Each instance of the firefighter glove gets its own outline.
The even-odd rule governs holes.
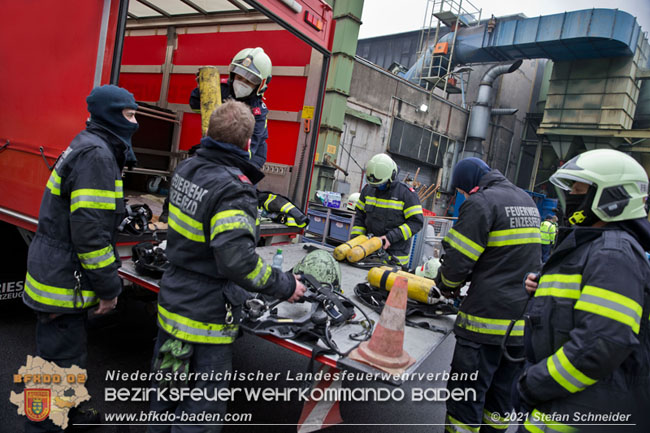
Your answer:
[[[537,403],[534,400],[531,396],[526,384],[527,371],[525,370],[516,383],[516,388],[515,392],[512,392],[512,399],[513,407],[517,412],[524,413],[524,412],[531,413]]]
[[[159,383],[159,388],[176,388],[188,385],[188,376],[191,358],[193,353],[193,345],[183,341],[172,338],[170,338],[160,347],[156,361],[154,365],[154,370],[163,372],[163,378]],[[172,373],[171,377],[167,377],[166,373]],[[184,376],[180,377],[182,373]]]

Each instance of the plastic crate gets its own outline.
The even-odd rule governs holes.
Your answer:
[[[347,218],[340,216],[334,215],[330,215],[330,226],[328,236],[334,239],[344,242],[348,240],[350,230],[351,218]]]
[[[308,216],[310,220],[309,224],[306,228],[307,231],[316,234],[323,236],[324,232],[325,224],[327,218],[327,214],[319,211],[308,209]]]
[[[449,219],[426,216],[423,230],[416,234],[413,238],[408,266],[412,269],[420,264],[423,258],[434,255],[434,250],[438,249],[442,254],[442,241],[453,225],[453,220]]]
[[[445,219],[432,218],[428,223],[429,225],[433,226],[435,232],[435,236],[443,237],[444,238],[447,234],[451,228],[453,224],[453,220]]]

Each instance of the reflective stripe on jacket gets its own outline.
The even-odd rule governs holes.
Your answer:
[[[522,315],[527,296],[522,284],[525,273],[539,270],[541,259],[539,226],[540,220],[538,210],[529,195],[509,182],[498,170],[492,170],[481,178],[478,191],[474,193],[462,204],[457,222],[443,240],[445,256],[439,272],[439,280],[451,290],[460,288],[471,274],[471,283],[466,297],[460,307],[454,330],[456,334],[473,341],[486,344],[500,344],[510,320],[517,319],[508,344],[522,345],[523,327]]]
[[[257,240],[256,224],[258,199],[254,185],[263,175],[249,163],[247,153],[232,145],[204,138],[195,156],[184,161],[177,167],[170,184],[169,228],[166,253],[171,265],[161,280],[159,296],[158,323],[163,330],[179,339],[195,343],[226,344],[233,342],[237,334],[237,325],[242,304],[247,296],[243,289],[267,294],[282,299],[288,299],[295,289],[295,281],[292,276],[274,269],[260,258],[255,251]]]
[[[385,235],[392,245],[387,251],[404,265],[408,263],[410,239],[422,229],[424,221],[422,207],[416,193],[405,184],[401,182],[395,181],[384,192],[367,184],[363,189],[356,205],[356,213],[354,225],[351,231],[351,237],[369,233],[379,237]]]
[[[107,132],[90,127],[78,134],[58,160],[47,182],[40,208],[38,228],[29,248],[26,281],[23,299],[27,305],[38,311],[63,313],[93,307],[101,299],[112,299],[121,292],[121,281],[117,273],[120,263],[115,251],[116,229],[124,217],[123,187],[120,168],[114,152],[125,150],[125,145]]]
[[[601,411],[608,411],[625,399],[624,406],[631,406],[644,395],[650,395],[650,298],[650,267],[643,251],[633,236],[617,227],[617,223],[610,223],[604,228],[575,228],[561,241],[543,269],[535,295],[528,308],[526,324],[526,353],[532,365],[527,369],[525,383],[529,399],[538,403],[537,408],[544,413],[571,413],[578,408],[592,408]]]

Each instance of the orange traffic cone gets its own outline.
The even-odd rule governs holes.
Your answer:
[[[395,375],[400,375],[416,361],[403,349],[405,316],[408,293],[408,280],[404,277],[398,276],[395,280],[376,327],[370,340],[362,343],[350,353],[349,358],[372,366]]]

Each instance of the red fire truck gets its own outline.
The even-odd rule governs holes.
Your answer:
[[[85,124],[87,117],[85,98],[95,86],[112,83],[124,87],[134,94],[139,105],[138,116],[140,127],[133,140],[139,166],[125,172],[125,195],[131,198],[146,194],[165,195],[165,181],[177,164],[201,138],[200,115],[190,109],[188,102],[198,68],[205,65],[217,66],[222,77],[227,77],[230,60],[240,49],[261,46],[273,61],[272,80],[264,97],[268,109],[268,161],[264,168],[266,176],[261,187],[285,195],[304,208],[307,201],[334,28],[331,7],[322,0],[73,0],[63,3],[57,0],[24,1],[3,0],[0,21],[0,178],[0,231],[5,259],[0,262],[0,300],[20,297],[24,280],[27,244],[36,228],[41,197],[55,160]]]

